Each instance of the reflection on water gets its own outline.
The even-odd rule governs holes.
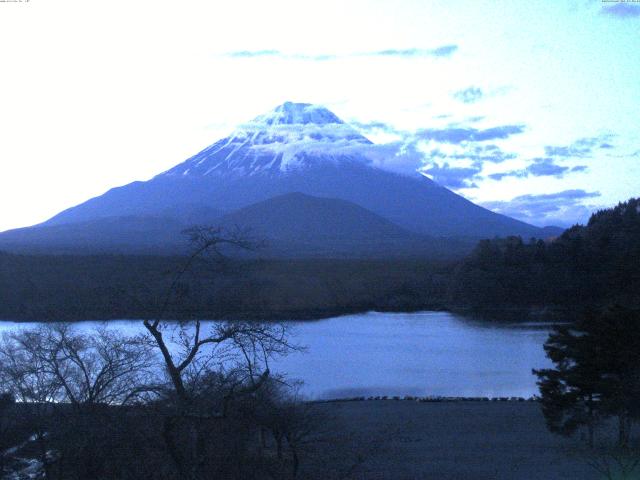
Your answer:
[[[274,363],[272,370],[286,372],[289,378],[303,380],[302,393],[314,398],[330,398],[356,396],[398,395],[427,396],[517,396],[528,397],[538,392],[530,369],[550,366],[542,347],[552,326],[545,323],[501,323],[473,320],[443,312],[397,313],[378,313],[372,312],[309,322],[291,322],[294,342],[307,347],[306,352],[293,354]],[[143,332],[141,321],[113,321],[108,326],[121,329],[130,334]],[[0,331],[12,328],[23,328],[30,325],[0,322]],[[77,328],[89,329],[102,324],[95,322],[81,322]]]

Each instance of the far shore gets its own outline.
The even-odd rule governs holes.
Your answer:
[[[208,321],[294,322],[299,321],[320,321],[331,318],[375,312],[382,313],[409,313],[432,312],[445,312],[491,322],[518,322],[537,321],[553,323],[562,322],[570,322],[575,316],[576,308],[541,307],[531,308],[525,308],[516,306],[481,310],[462,307],[458,306],[450,308],[440,304],[424,304],[426,305],[392,308],[362,307],[306,310],[295,311],[257,312],[236,313],[214,317],[197,318],[190,316],[165,319],[165,321],[176,322],[193,321],[197,320]],[[133,318],[93,316],[89,313],[81,318],[74,317],[56,316],[52,318],[35,318],[31,317],[21,318],[0,318],[0,322],[23,323],[68,323],[91,322],[130,321],[143,321],[145,318]],[[149,315],[149,319],[156,318]]]

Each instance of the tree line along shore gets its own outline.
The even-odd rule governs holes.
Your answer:
[[[175,320],[195,318],[220,319],[311,319],[374,310],[387,311],[450,310],[498,318],[502,316],[525,318],[531,314],[568,319],[588,308],[599,308],[612,303],[640,307],[640,201],[632,199],[611,209],[595,212],[586,226],[574,226],[553,240],[512,237],[482,240],[468,256],[455,260],[421,259],[227,259],[212,265],[201,258],[180,281],[180,301],[167,306],[167,314]],[[185,258],[179,256],[112,255],[19,255],[0,252],[0,318],[19,321],[64,321],[145,318],[157,311],[163,295]]]

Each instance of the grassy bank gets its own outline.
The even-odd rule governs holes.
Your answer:
[[[580,439],[567,439],[548,433],[538,402],[505,401],[499,402],[472,401],[428,402],[377,400],[320,403],[316,407],[338,424],[343,435],[351,440],[343,447],[361,457],[361,462],[353,464],[353,473],[349,479],[426,479],[451,480],[472,479],[536,480],[575,479],[588,480],[602,478],[587,464],[590,459]],[[349,457],[340,460],[348,463]]]

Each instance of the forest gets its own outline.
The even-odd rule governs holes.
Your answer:
[[[563,315],[579,314],[589,308],[603,308],[611,303],[640,308],[640,199],[631,199],[613,208],[595,212],[585,226],[577,225],[567,230],[559,237],[550,241],[532,239],[526,241],[518,237],[480,241],[472,254],[458,265],[449,283],[447,302],[450,307],[489,313],[500,309],[558,311]]]
[[[201,318],[222,319],[310,319],[372,310],[387,311],[452,310],[488,316],[506,315],[524,318],[536,312],[565,318],[585,309],[615,303],[630,306],[640,306],[640,200],[632,199],[613,208],[594,213],[586,226],[573,226],[557,238],[548,240],[513,237],[481,240],[470,255],[459,260],[395,259],[217,259],[214,266],[201,258],[181,281],[180,288],[183,301],[170,307],[168,314],[173,319]],[[141,255],[18,255],[0,252],[0,318],[19,321],[68,321],[102,319],[145,318],[154,313],[175,272],[185,259],[181,257]]]
[[[185,301],[169,306],[168,316],[175,319],[199,318],[220,319],[226,318],[275,320],[320,318],[334,315],[372,310],[395,311],[443,308],[451,263],[418,260],[340,260],[320,259],[298,260],[238,260],[228,259],[213,265],[200,259],[180,282],[181,294]],[[137,256],[47,256],[0,254],[0,318],[19,321],[64,321],[144,318],[155,313],[174,273],[185,260],[181,257]]]

